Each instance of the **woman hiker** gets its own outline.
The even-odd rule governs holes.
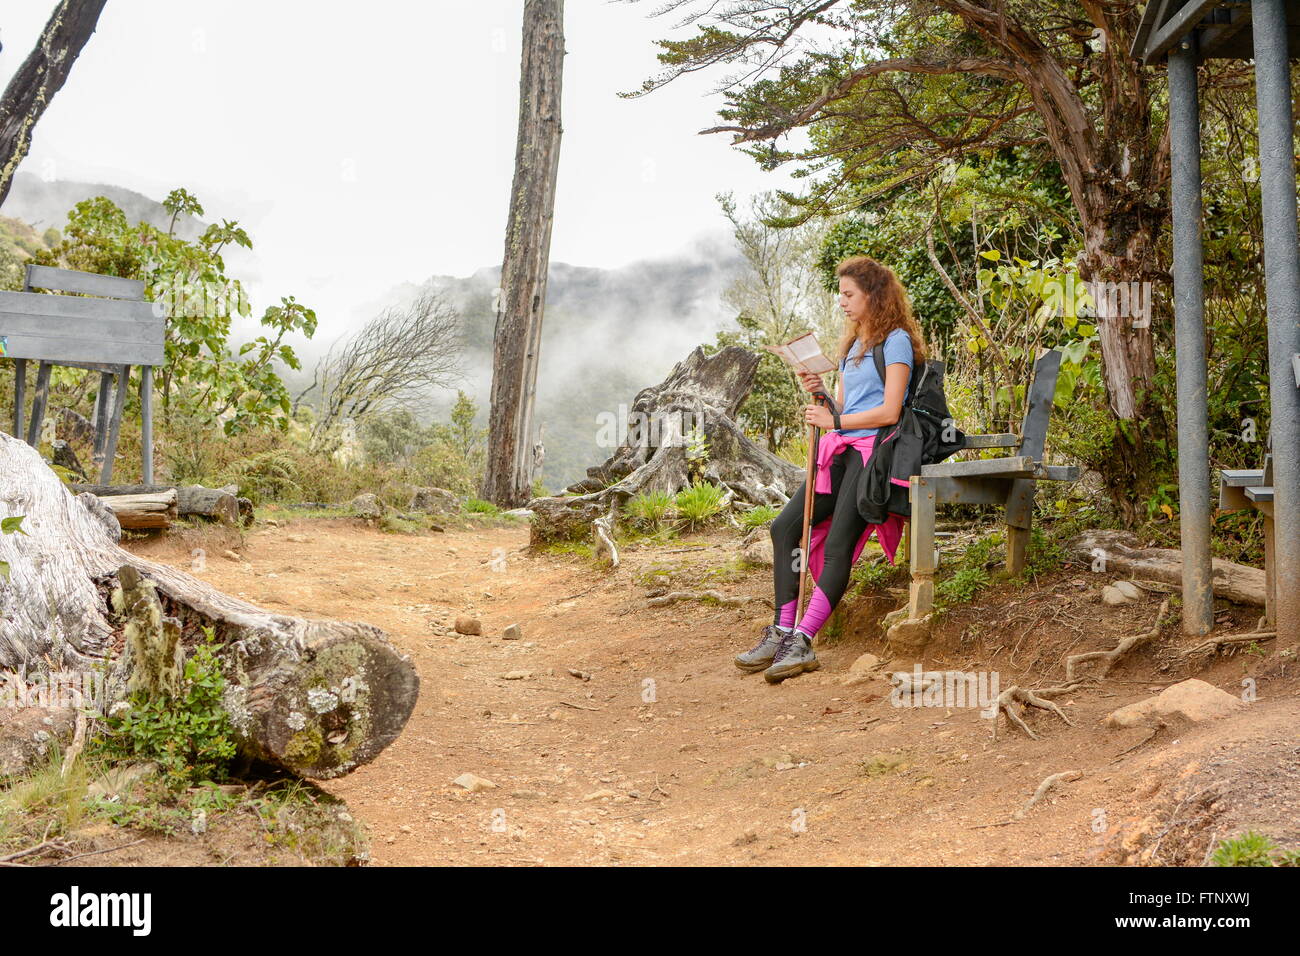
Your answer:
[[[884,523],[868,525],[858,512],[856,488],[879,431],[884,436],[899,420],[914,365],[925,360],[925,345],[904,287],[891,269],[866,256],[857,256],[839,263],[839,304],[847,319],[839,350],[840,384],[834,411],[818,404],[804,406],[805,422],[827,431],[820,439],[816,464],[808,566],[816,585],[802,619],[795,625],[806,488],[802,484],[771,525],[776,612],[774,623],[764,628],[758,645],[734,658],[737,667],[748,673],[762,671],[770,684],[820,667],[810,644],[846,590],[852,566],[873,532],[892,564],[906,519],[891,513]],[[819,374],[800,373],[803,387],[811,393],[826,392]],[[880,379],[872,355],[873,348],[884,348],[885,382]]]

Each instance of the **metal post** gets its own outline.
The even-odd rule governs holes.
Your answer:
[[[1179,498],[1182,559],[1183,630],[1191,636],[1211,633],[1214,623],[1211,556],[1210,552],[1211,502],[1209,463],[1203,276],[1201,155],[1197,77],[1198,54],[1195,35],[1187,36],[1169,53],[1168,63],[1176,378]]]
[[[1280,642],[1300,640],[1300,392],[1293,376],[1293,357],[1300,352],[1300,247],[1298,236],[1292,105],[1288,57],[1288,26],[1285,0],[1252,0],[1265,272],[1268,323],[1272,456],[1274,484],[1274,542],[1277,634]]]

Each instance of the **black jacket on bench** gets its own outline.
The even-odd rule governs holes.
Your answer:
[[[921,474],[921,465],[942,461],[965,446],[965,434],[952,423],[943,390],[944,362],[928,361],[914,369],[909,383],[908,400],[902,407],[896,428],[887,437],[880,437],[889,427],[879,429],[872,451],[858,479],[856,498],[859,513],[868,524],[882,524],[891,512],[910,518],[910,487],[892,483],[894,478],[907,482],[912,476]],[[885,380],[883,349],[873,349],[876,368],[883,384]]]

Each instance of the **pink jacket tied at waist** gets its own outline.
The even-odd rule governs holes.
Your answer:
[[[815,493],[829,494],[832,489],[830,465],[836,455],[850,446],[858,450],[865,466],[874,446],[876,436],[846,436],[837,431],[829,431],[819,439],[814,485]],[[883,551],[891,564],[895,563],[895,555],[901,539],[905,519],[901,515],[890,513],[883,524],[868,524],[855,545],[852,562],[856,563],[867,541],[874,532]],[[811,527],[808,566],[815,581],[820,576],[824,561],[824,543],[830,529],[831,516]],[[843,488],[840,493],[855,495],[857,489]],[[906,487],[908,483],[897,479],[890,479],[894,483]]]

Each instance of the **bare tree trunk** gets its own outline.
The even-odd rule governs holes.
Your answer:
[[[48,21],[36,46],[12,78],[0,102],[0,205],[8,195],[15,172],[29,150],[33,129],[54,96],[63,86],[75,60],[93,32],[106,0],[61,0]]]
[[[523,46],[516,160],[495,327],[493,381],[490,395],[488,456],[480,496],[503,507],[523,506],[531,495],[533,463],[532,424],[561,133],[561,86],[564,49],[563,26],[563,0],[526,0],[523,19]]]

